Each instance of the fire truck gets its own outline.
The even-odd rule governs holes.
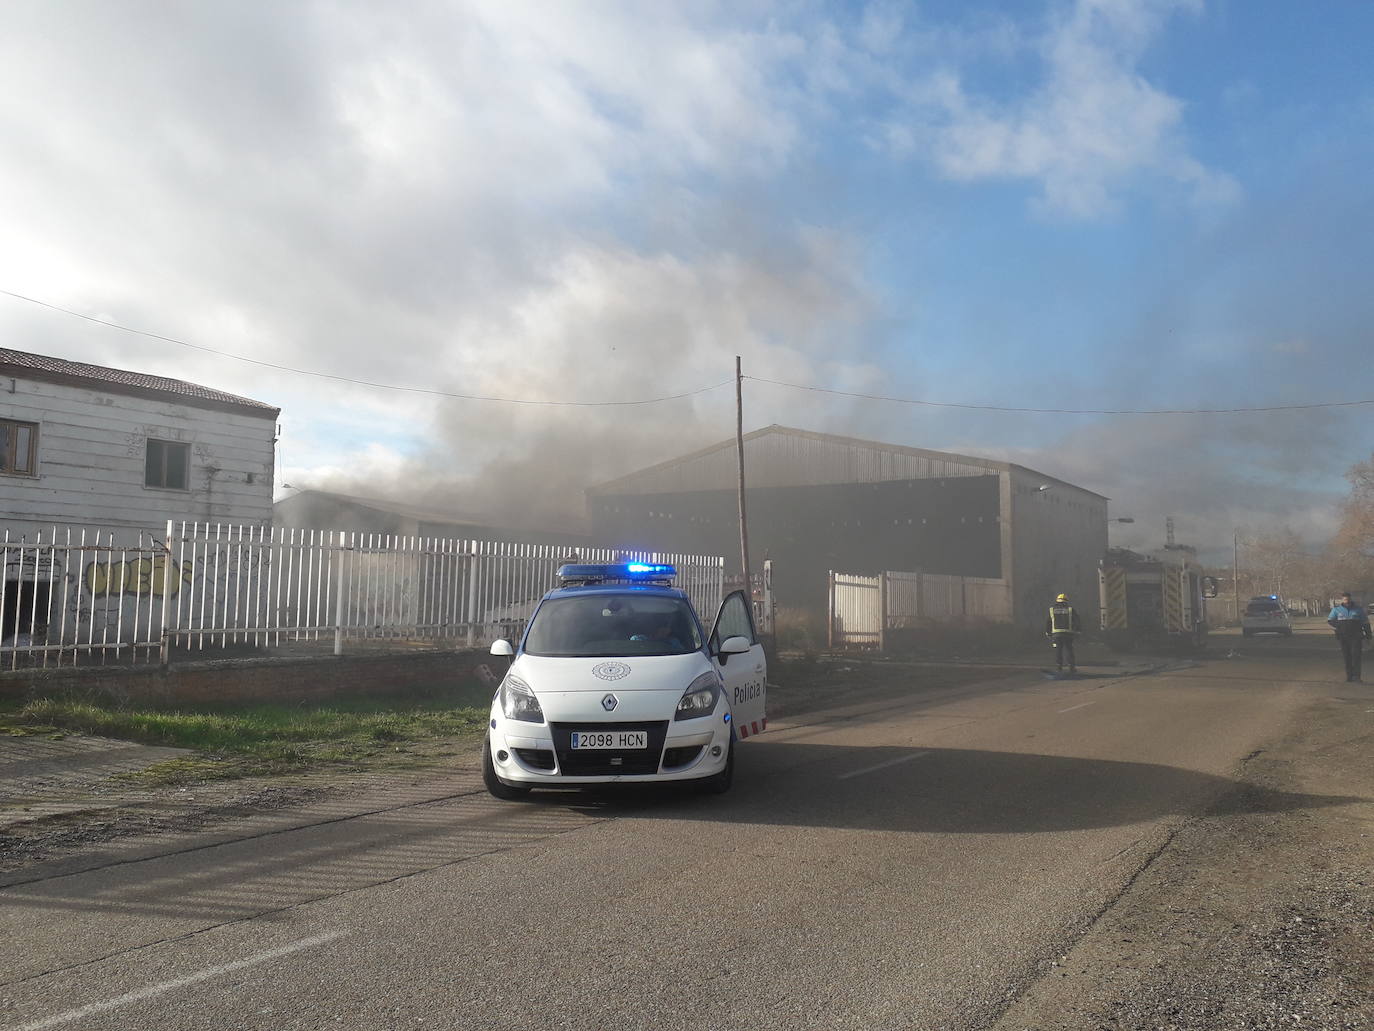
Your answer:
[[[1101,628],[1109,646],[1124,651],[1161,649],[1174,650],[1195,650],[1204,646],[1207,632],[1206,599],[1213,590],[1211,579],[1204,574],[1191,547],[1175,546],[1147,556],[1125,549],[1110,549],[1099,565]]]

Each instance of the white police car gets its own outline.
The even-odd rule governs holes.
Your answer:
[[[736,741],[765,729],[766,663],[753,624],[751,608],[742,590],[726,596],[710,632],[706,634],[686,593],[671,586],[672,566],[629,563],[614,565],[564,565],[558,573],[563,586],[546,594],[533,614],[518,648],[504,640],[493,643],[492,655],[515,657],[494,698],[482,759],[485,786],[497,798],[519,798],[535,787],[565,787],[611,783],[695,781],[709,791],[727,791],[733,779]]]

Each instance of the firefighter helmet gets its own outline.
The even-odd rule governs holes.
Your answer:
[[[1061,593],[1057,595],[1056,600],[1057,603],[1065,603],[1068,601],[1068,597],[1066,593]]]

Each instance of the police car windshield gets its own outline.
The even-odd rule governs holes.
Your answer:
[[[564,657],[591,657],[687,654],[701,649],[700,631],[689,604],[684,600],[671,597],[627,593],[575,595],[549,599],[540,606],[531,624],[524,645],[525,652],[532,655]]]
[[[1281,606],[1278,601],[1265,599],[1267,600],[1255,600],[1247,603],[1246,612],[1250,615],[1257,615],[1273,613],[1281,611]]]

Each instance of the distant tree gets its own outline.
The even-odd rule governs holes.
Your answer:
[[[1307,557],[1300,538],[1291,528],[1285,527],[1280,530],[1257,535],[1248,542],[1246,567],[1251,579],[1253,594],[1275,594],[1285,598],[1290,593],[1295,581],[1301,577],[1300,569]]]
[[[1341,521],[1330,547],[1330,568],[1336,579],[1353,590],[1374,586],[1374,455],[1368,460],[1355,464],[1345,475],[1351,486],[1350,494],[1341,507]]]

